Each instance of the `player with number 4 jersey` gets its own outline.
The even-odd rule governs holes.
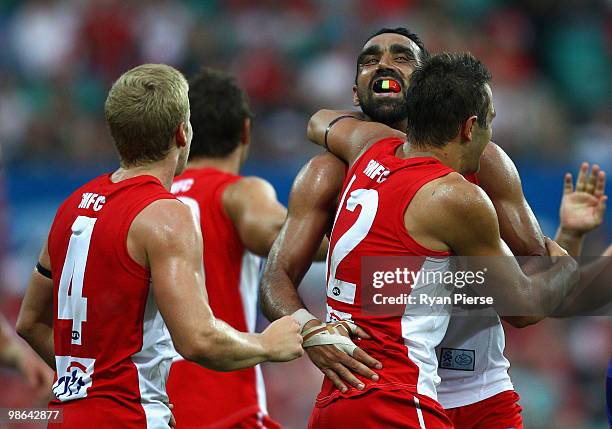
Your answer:
[[[22,304],[16,329],[56,372],[50,409],[61,411],[61,417],[48,427],[76,429],[88,428],[169,429],[172,417],[165,385],[175,348],[185,358],[211,369],[229,371],[251,367],[266,360],[286,362],[302,354],[298,323],[290,317],[271,325],[262,334],[244,333],[215,318],[208,304],[202,260],[202,236],[189,208],[169,192],[173,177],[184,171],[193,134],[189,120],[188,83],[180,72],[166,65],[146,64],[125,72],[112,86],[105,104],[106,118],[120,158],[120,168],[113,173],[101,176],[86,184],[69,196],[59,209]]]

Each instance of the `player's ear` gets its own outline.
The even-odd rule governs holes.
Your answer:
[[[187,145],[188,141],[188,136],[187,138],[189,124],[185,123],[186,122],[181,122],[177,128],[175,132],[175,139],[177,147],[183,147]]]
[[[477,120],[477,116],[473,115],[468,118],[462,125],[461,130],[461,140],[464,141],[472,141],[473,137],[473,129],[475,124]]]
[[[353,105],[357,107],[358,106],[360,106],[360,104],[357,92],[357,86],[355,85],[354,84],[352,88],[353,92]]]
[[[249,145],[251,141],[251,119],[247,117],[244,120],[243,124],[243,128],[241,138],[241,142],[239,142],[243,145]]]

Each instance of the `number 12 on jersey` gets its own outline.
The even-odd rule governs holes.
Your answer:
[[[82,345],[82,323],[87,321],[87,299],[82,294],[85,270],[93,229],[97,219],[84,216],[78,216],[72,226],[72,231],[60,279],[58,291],[58,320],[72,320],[72,336],[71,344]]]

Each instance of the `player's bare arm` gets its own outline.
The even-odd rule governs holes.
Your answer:
[[[279,232],[285,219],[287,210],[277,199],[276,192],[270,183],[258,177],[246,177],[227,187],[223,194],[223,206],[239,234],[241,241],[249,251],[260,256],[267,256],[273,243]]]
[[[360,112],[327,110],[323,109],[312,116],[308,124],[307,133],[308,139],[317,145],[326,146],[328,150],[350,165],[357,159],[361,152],[375,142],[388,137],[396,137],[405,139],[405,134],[381,123],[367,121],[365,115]]]
[[[576,263],[571,257],[558,257],[549,269],[533,275],[527,276],[521,269],[509,248],[500,236],[498,219],[492,202],[481,188],[468,182],[460,174],[453,173],[424,186],[417,194],[405,213],[405,222],[408,232],[418,241],[426,246],[436,250],[452,250],[456,255],[476,257],[486,257],[487,283],[486,293],[493,297],[496,310],[501,314],[519,311],[523,314],[545,317],[558,308],[566,297],[573,292],[580,280]],[[552,257],[567,255],[555,242],[547,241],[547,247]],[[484,258],[469,258],[477,264],[485,263]]]
[[[501,236],[515,255],[520,256],[540,256],[546,254],[543,234],[535,216],[524,196],[520,176],[513,162],[503,149],[491,141],[486,147],[480,159],[480,169],[477,176],[479,183],[493,203],[499,222]]]
[[[293,313],[304,306],[296,290],[310,266],[314,256],[321,244],[333,218],[337,197],[340,192],[344,178],[345,164],[333,155],[326,153],[315,157],[306,164],[297,175],[290,194],[287,217],[270,251],[261,282],[260,291],[262,310],[270,321]]]
[[[491,141],[486,147],[480,159],[480,169],[477,176],[480,185],[492,201],[499,221],[501,237],[509,247],[514,255],[523,256],[541,256],[547,254],[543,234],[535,216],[524,196],[520,176],[514,163],[501,147]],[[506,316],[501,318],[515,327],[524,327],[540,321],[541,317]],[[522,269],[527,273],[536,272],[542,269],[542,261],[538,258],[528,258]]]
[[[281,229],[287,215],[287,210],[277,199],[276,192],[271,184],[265,180],[257,177],[246,177],[227,187],[223,194],[223,207],[237,230],[242,242],[248,250],[257,255],[267,257],[273,244]],[[314,256],[314,260],[323,261],[327,252],[328,241],[323,239]]]
[[[176,200],[159,200],[146,207],[133,221],[128,236],[128,251],[137,262],[150,269],[154,296],[178,352],[186,358],[209,368],[220,370],[232,370],[252,366],[266,360],[285,361],[299,357],[302,353],[298,324],[292,318],[284,318],[273,324],[261,334],[250,334],[238,332],[227,324],[215,318],[209,306],[205,287],[202,255],[202,237],[188,207]]]
[[[20,311],[16,328],[19,335],[27,341],[30,345],[52,369],[55,369],[55,360],[53,330],[53,280],[44,276],[34,268]],[[39,256],[39,264],[47,270],[51,269],[50,259],[46,242],[43,247]]]

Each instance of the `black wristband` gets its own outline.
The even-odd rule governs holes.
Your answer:
[[[339,121],[346,118],[350,118],[357,119],[355,116],[351,115],[343,115],[335,118],[330,122],[326,129],[324,136],[324,147],[329,150],[327,142],[328,136],[329,133],[333,125],[334,125]]]
[[[50,270],[44,267],[38,262],[36,266],[36,271],[37,269],[38,273],[45,277],[49,279],[52,279],[52,274]]]

